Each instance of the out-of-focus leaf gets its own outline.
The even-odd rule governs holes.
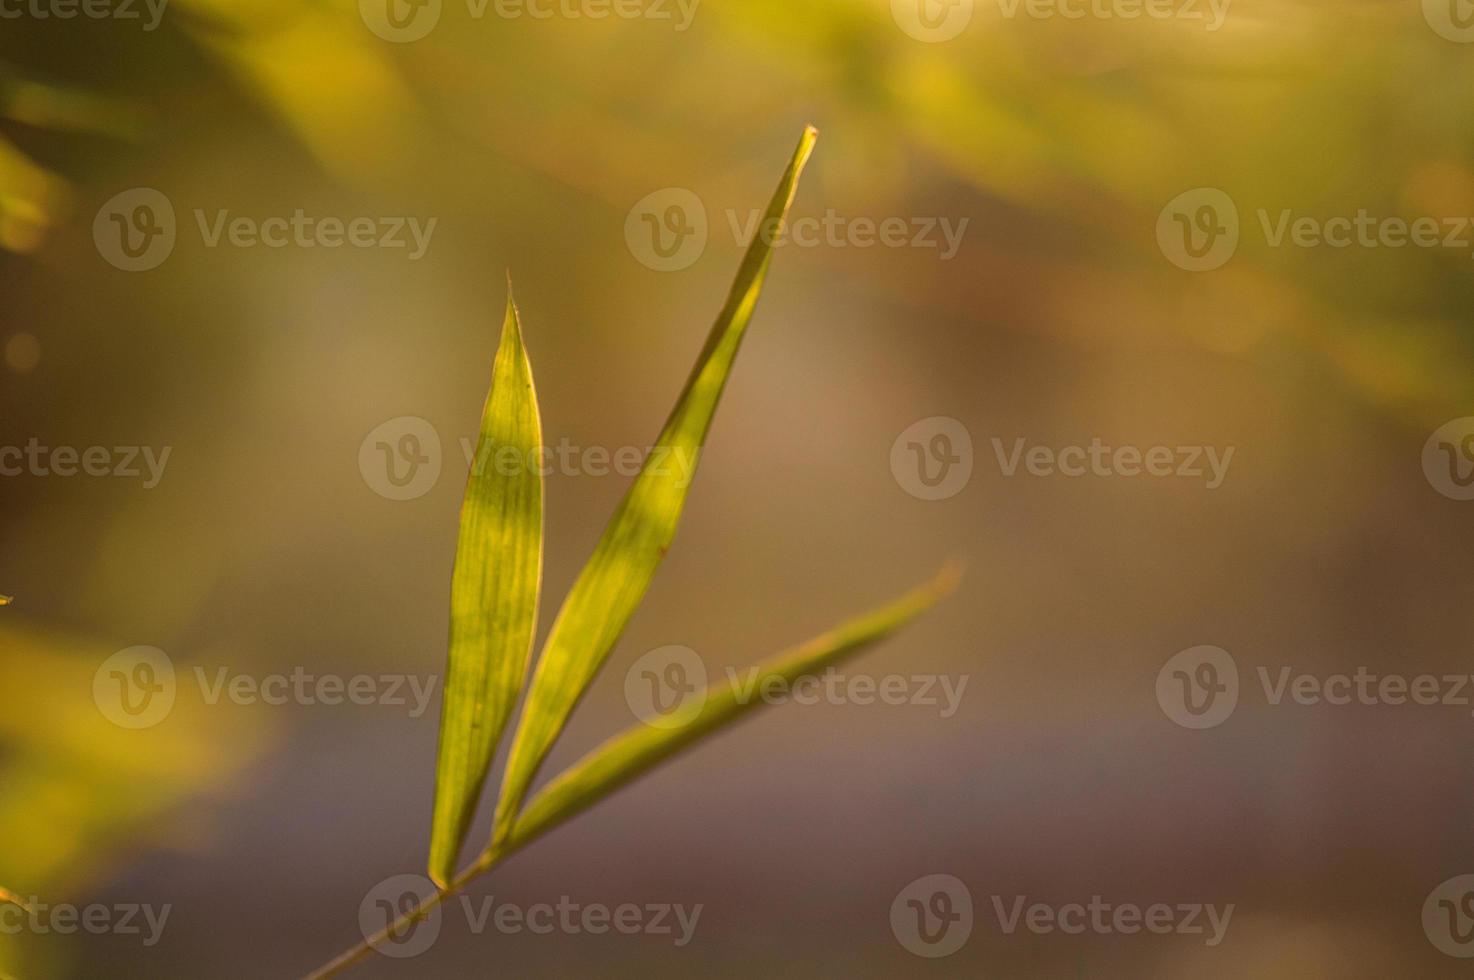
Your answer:
[[[525,677],[535,631],[542,570],[543,482],[540,461],[542,434],[535,389],[509,284],[508,304],[491,387],[483,412],[476,453],[464,500],[452,582],[450,643],[441,725],[429,861],[430,876],[442,888],[450,881],[497,745],[509,719]]]
[[[360,187],[416,176],[414,148],[420,139],[415,98],[390,53],[395,46],[373,36],[356,13],[326,5],[283,2],[279,0],[185,0],[179,5],[194,16],[186,23],[199,43],[239,77],[249,92],[291,128],[326,169]]]
[[[62,179],[34,163],[4,138],[0,138],[0,249],[23,253],[35,250],[69,204],[70,193]]]
[[[756,675],[722,685],[714,685],[696,697],[699,710],[679,727],[635,726],[598,747],[542,789],[519,816],[504,849],[515,850],[606,797],[674,755],[766,703],[756,694],[777,678],[789,684],[852,656],[914,619],[954,588],[961,570],[950,565],[929,582],[881,608],[844,623],[794,649],[761,664]]]
[[[544,758],[644,596],[658,566],[672,540],[711,420],[763,285],[776,236],[758,234],[748,248],[725,305],[718,316],[693,371],[652,452],[562,605],[538,663],[510,754],[497,811],[494,841],[510,832],[515,816]],[[807,127],[768,207],[762,228],[775,229],[785,220],[801,174],[817,140],[817,130]]]
[[[26,125],[56,131],[92,133],[124,139],[135,139],[141,136],[150,118],[148,111],[126,100],[107,97],[73,87],[55,85],[32,78],[9,64],[0,61],[0,116]]]

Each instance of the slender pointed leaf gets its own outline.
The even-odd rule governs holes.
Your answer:
[[[709,335],[695,367],[648,460],[610,522],[594,552],[564,601],[538,662],[510,754],[497,811],[495,840],[505,836],[544,758],[645,595],[656,569],[672,541],[711,420],[758,298],[771,260],[773,236],[758,234],[748,248],[729,295]],[[808,126],[768,207],[762,229],[778,228],[786,218],[801,173],[817,140],[817,131]]]
[[[492,759],[526,675],[536,623],[542,570],[543,484],[539,455],[542,447],[541,423],[533,381],[509,284],[508,305],[463,506],[451,590],[451,620],[447,677],[444,688],[429,864],[430,877],[442,888],[450,881]]]
[[[682,726],[665,728],[642,723],[605,742],[548,784],[529,802],[504,845],[507,852],[518,849],[709,735],[729,725],[766,703],[755,694],[777,678],[790,685],[798,678],[813,674],[856,654],[912,620],[953,589],[960,572],[950,565],[932,580],[883,607],[846,622],[792,650],[759,665],[756,675],[710,687],[691,704],[700,708]]]

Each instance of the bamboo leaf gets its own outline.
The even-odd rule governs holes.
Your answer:
[[[674,755],[766,703],[754,694],[776,677],[788,684],[849,658],[914,619],[954,588],[961,570],[951,564],[930,581],[885,606],[844,623],[790,651],[761,664],[755,676],[710,687],[694,702],[700,708],[680,727],[662,727],[642,723],[605,742],[544,787],[525,808],[505,844],[505,852],[516,850],[601,800]]]
[[[535,389],[509,282],[508,305],[463,506],[451,590],[451,618],[447,677],[444,689],[429,862],[430,877],[443,889],[451,879],[456,858],[466,836],[495,750],[512,712],[526,674],[536,622],[542,571],[543,483],[540,461],[542,434]]]
[[[726,302],[712,328],[696,364],[652,452],[562,605],[539,659],[509,757],[497,812],[494,842],[505,837],[542,762],[644,596],[656,570],[672,540],[711,420],[756,304],[771,260],[773,236],[758,234],[748,248]],[[801,173],[817,140],[817,130],[807,127],[766,211],[763,228],[777,228],[786,218]]]

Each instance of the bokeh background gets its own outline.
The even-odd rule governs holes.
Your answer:
[[[185,672],[439,675],[463,467],[456,442],[474,434],[512,270],[550,444],[646,446],[674,400],[741,256],[724,214],[763,205],[805,122],[822,132],[795,214],[970,219],[955,258],[918,248],[781,247],[673,549],[643,607],[561,742],[548,773],[633,721],[621,682],[637,657],[667,643],[693,647],[712,667],[749,664],[922,580],[950,555],[970,564],[958,595],[848,670],[969,677],[956,715],[917,705],[788,705],[762,713],[555,832],[470,891],[477,900],[702,903],[697,937],[474,934],[454,915],[423,956],[362,966],[366,977],[1361,977],[1462,975],[1423,932],[1422,903],[1439,882],[1474,870],[1474,722],[1468,706],[1269,706],[1253,671],[1468,673],[1472,504],[1438,494],[1421,467],[1430,432],[1472,412],[1471,248],[1271,248],[1255,214],[1474,216],[1474,48],[1437,31],[1437,3],[1234,0],[1219,30],[1191,18],[1031,17],[982,1],[954,39],[918,40],[885,0],[704,0],[691,20],[476,17],[451,0],[427,37],[386,42],[352,2],[172,0],[159,23],[93,18],[0,20],[0,445],[172,447],[163,481],[22,475],[0,480],[0,691],[0,886],[49,902],[172,905],[160,943],[123,935],[0,935],[0,971],[17,977],[234,978],[301,975],[358,939],[359,901],[382,878],[424,868],[438,708],[207,703],[186,683],[169,718],[143,731],[118,728],[93,703],[93,674],[117,650],[152,644]],[[1005,934],[990,900],[1086,901],[1235,903],[1228,937]],[[386,249],[205,247],[192,213],[420,217],[438,221],[423,259]],[[1086,446],[1095,436],[1112,445],[1236,447],[1227,480],[1002,475],[990,442]],[[544,627],[628,483],[621,477],[550,477]],[[1156,675],[1169,656],[1201,643],[1231,651],[1246,687],[1234,716],[1205,732],[1175,725],[1156,700]],[[914,957],[892,934],[889,907],[909,881],[942,872],[967,883],[978,912],[968,943],[943,960]],[[109,198],[136,186],[160,190],[179,213],[174,253],[149,272],[120,271],[100,256],[92,222]],[[444,472],[431,491],[403,502],[377,494],[357,463],[368,433],[403,415],[427,419],[446,445]],[[1158,216],[1179,193],[1220,188],[1243,216],[1239,249],[1220,269],[1186,272],[1157,247]],[[694,191],[711,217],[710,242],[689,267],[664,273],[643,265],[624,235],[632,205],[669,186]],[[954,417],[975,444],[973,478],[947,500],[919,500],[891,470],[891,445],[913,422]]]

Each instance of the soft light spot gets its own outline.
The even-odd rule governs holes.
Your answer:
[[[17,374],[28,374],[38,365],[41,354],[41,347],[37,338],[28,333],[21,332],[12,335],[6,342],[3,355],[6,366]]]

